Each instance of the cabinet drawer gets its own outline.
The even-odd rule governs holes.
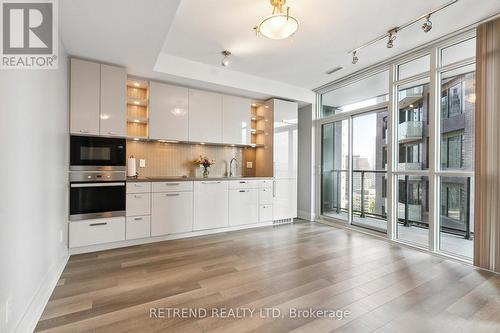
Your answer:
[[[237,190],[229,190],[229,225],[241,225],[253,223],[257,223],[259,219],[258,216],[259,212],[258,197],[258,189],[241,189]]]
[[[229,189],[247,189],[256,188],[257,186],[257,181],[255,180],[235,180],[229,182]]]
[[[156,193],[169,192],[189,191],[193,191],[193,182],[187,181],[182,181],[178,182],[156,182],[152,183],[152,192]]]
[[[170,192],[166,193],[153,193],[152,205],[151,236],[157,236],[188,232],[192,231],[193,225],[193,193],[189,192]]]
[[[126,194],[126,216],[133,216],[148,215],[150,214],[151,200],[151,193],[137,193],[133,194]]]
[[[74,222],[69,224],[69,247],[72,248],[93,245],[114,242],[125,240],[125,217],[113,217],[115,218],[103,219],[97,219]]]
[[[273,180],[271,179],[262,179],[264,180],[259,180],[257,181],[258,185],[258,188],[272,188],[273,184]]]
[[[273,195],[272,188],[261,188],[257,191],[259,191],[259,204],[263,205],[264,204],[272,204],[273,200]]]
[[[269,222],[273,220],[273,206],[271,205],[260,205],[259,210],[259,222]]]
[[[151,183],[149,182],[137,182],[129,183],[129,181],[126,185],[126,193],[147,193],[151,192]]]
[[[145,238],[150,237],[150,216],[137,216],[135,217],[127,217],[126,222],[126,239],[129,240],[134,239]]]

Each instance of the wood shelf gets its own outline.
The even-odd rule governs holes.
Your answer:
[[[148,124],[149,121],[147,117],[142,117],[130,116],[130,114],[127,118],[127,122],[129,123],[133,123]]]
[[[127,100],[127,104],[129,105],[133,105],[147,107],[148,105],[148,99],[131,97],[128,97]]]

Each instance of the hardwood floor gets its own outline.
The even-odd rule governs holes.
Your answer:
[[[375,237],[315,223],[296,224],[239,231],[72,256],[35,330],[41,332],[330,332],[500,332],[500,276],[449,260],[389,243]],[[290,318],[291,311],[298,308],[303,309],[348,310],[351,314],[342,320],[327,318]],[[208,315],[198,311],[198,317],[183,318],[175,317],[151,318],[150,310],[173,308],[209,309]],[[241,318],[219,318],[210,316],[211,310],[221,314],[222,309],[243,311],[255,309],[254,315]],[[275,308],[285,318],[261,318],[260,309]]]

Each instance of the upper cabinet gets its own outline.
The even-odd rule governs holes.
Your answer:
[[[99,126],[100,112],[99,108],[100,80],[100,64],[78,59],[71,59],[71,74],[70,85],[71,89],[70,104],[71,115],[70,120],[70,132],[74,134],[84,134],[99,135]]]
[[[274,132],[273,155],[274,177],[278,179],[297,179],[297,162],[298,158],[297,154],[298,144],[298,103],[274,99],[271,106],[274,112]]]
[[[222,100],[222,143],[231,144],[251,144],[251,100],[244,98],[226,95],[223,95]]]
[[[189,111],[189,105],[188,101],[189,97],[188,89],[186,88],[159,83],[155,82],[151,82],[150,87],[150,121],[149,136],[153,139],[162,139],[182,141],[188,141]]]
[[[124,68],[96,63],[79,59],[71,59],[70,100],[70,133],[75,134],[102,135],[107,136],[118,136],[122,137],[126,136],[126,72]]]
[[[222,95],[216,93],[198,90],[189,89],[189,141],[199,142],[220,143],[222,142]]]
[[[126,81],[127,77],[125,69],[120,67],[101,64],[100,86],[101,90],[100,121],[100,135],[117,136],[126,136],[126,114],[127,110],[126,101]]]

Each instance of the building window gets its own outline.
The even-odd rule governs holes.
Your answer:
[[[442,142],[442,168],[453,169],[459,169],[463,168],[464,164],[464,137],[463,132],[453,133],[443,135]]]
[[[446,217],[459,221],[463,220],[463,215],[465,203],[465,192],[463,184],[442,183],[441,190],[441,214]]]

